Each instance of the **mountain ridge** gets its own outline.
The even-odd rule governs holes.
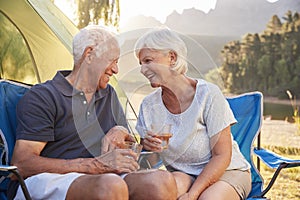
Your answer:
[[[271,3],[267,1],[259,0],[218,0],[214,9],[211,9],[208,13],[192,8],[184,9],[181,15],[175,10],[168,15],[165,22],[162,23],[153,17],[148,17],[141,15],[132,18],[124,27],[123,31],[127,31],[142,28],[147,28],[165,25],[174,30],[184,34],[203,35],[217,35],[240,36],[249,33],[259,33],[263,31],[273,15],[277,15],[281,19],[289,10],[293,12],[300,11],[300,1],[290,0],[278,0],[277,2]]]

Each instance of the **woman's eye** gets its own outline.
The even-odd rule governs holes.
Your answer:
[[[150,59],[144,59],[138,63],[140,64],[140,65],[152,63],[151,62],[154,60],[152,59],[148,58]]]

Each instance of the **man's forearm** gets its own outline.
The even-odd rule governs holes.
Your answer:
[[[63,159],[47,158],[39,156],[35,156],[35,157],[21,161],[17,163],[12,163],[18,167],[21,174],[24,178],[34,175],[46,172],[63,174],[73,172],[83,173],[90,174],[99,174],[109,172],[113,172],[113,170],[107,166],[104,165],[101,161],[96,158],[87,158],[67,159]]]

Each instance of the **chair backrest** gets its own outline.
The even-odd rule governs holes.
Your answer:
[[[16,106],[21,97],[29,90],[30,86],[25,85],[23,84],[5,80],[0,80],[0,137],[1,144],[0,153],[1,157],[0,164],[6,165],[10,165],[11,158],[15,143],[16,136],[15,135],[17,122],[16,119]],[[0,199],[4,199],[4,196],[7,189],[7,185],[9,180],[8,178],[0,177]]]
[[[252,183],[252,190],[248,197],[259,195],[262,190],[263,180],[259,172],[254,164],[252,159],[253,157],[253,144],[260,131],[262,122],[263,108],[262,93],[258,92],[252,92],[250,93],[245,93],[241,95],[232,97],[228,97],[227,99],[234,114],[238,122],[232,126],[231,130],[234,138],[237,142],[239,146],[242,153],[251,165]]]

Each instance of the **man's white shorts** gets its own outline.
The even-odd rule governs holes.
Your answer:
[[[55,200],[61,200],[65,199],[69,187],[74,180],[79,177],[86,174],[78,173],[59,174],[51,173],[43,173],[28,178],[24,181],[28,189],[29,193],[33,200],[34,199],[39,199],[44,200],[48,199]],[[25,199],[25,198],[22,191],[21,186],[19,186],[15,197],[15,200],[21,200]]]

